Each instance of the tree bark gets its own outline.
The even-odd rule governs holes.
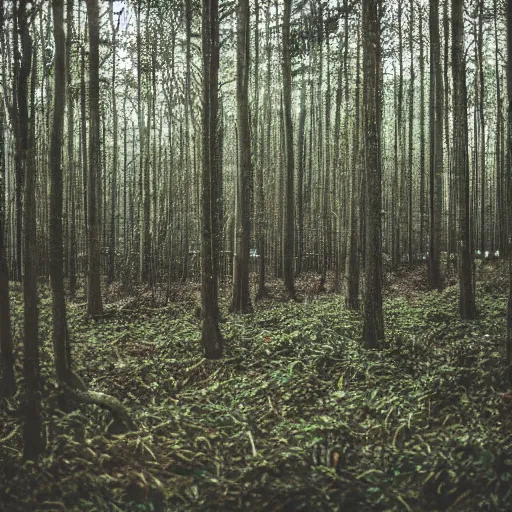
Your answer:
[[[252,178],[251,145],[249,117],[249,100],[248,96],[249,88],[250,55],[249,0],[239,0],[237,18],[237,104],[238,160],[239,166],[238,179],[238,210],[236,232],[236,247],[234,257],[234,267],[233,292],[231,310],[235,312],[249,312],[251,308],[249,281],[250,219],[251,213],[250,203],[252,194],[251,182]]]
[[[458,242],[459,294],[459,311],[462,319],[473,319],[476,315],[473,275],[472,242],[470,223],[470,196],[468,146],[467,96],[466,79],[466,69],[464,47],[464,21],[463,14],[464,0],[452,0],[452,63],[454,110],[453,120],[454,154],[454,172],[457,177],[459,225]]]
[[[76,221],[76,193],[75,189],[76,169],[74,149],[74,103],[72,85],[71,54],[72,48],[73,22],[74,0],[67,0],[67,17],[66,62],[67,100],[67,135],[68,139],[67,146],[68,168],[69,179],[70,211],[69,242],[69,290],[72,297],[75,295],[77,284],[76,277],[77,267],[77,244]]]
[[[219,41],[218,0],[203,0],[202,15],[203,63],[203,108],[202,131],[202,204],[203,212],[202,235],[202,343],[205,350],[205,357],[212,359],[221,358],[223,353],[223,340],[219,325],[218,294],[218,266],[219,240],[221,229],[219,214],[219,202],[221,197],[218,155],[218,87],[219,52]]]
[[[14,369],[14,359],[12,337],[10,307],[9,280],[6,246],[6,159],[4,151],[5,145],[4,135],[5,125],[5,109],[3,97],[0,100],[0,373],[1,377],[0,386],[0,397],[9,398],[15,394],[16,390],[16,385]],[[0,48],[4,48],[4,1],[0,0]]]
[[[382,307],[382,280],[381,197],[380,120],[381,105],[380,78],[380,0],[363,0],[362,31],[365,35],[363,42],[364,82],[363,100],[364,108],[365,164],[367,206],[366,211],[366,250],[365,267],[366,275],[363,326],[363,338],[367,348],[377,348],[380,342],[384,337],[384,327]]]
[[[88,272],[87,303],[88,315],[95,316],[102,314],[103,308],[101,292],[101,279],[100,275],[101,267],[100,242],[101,220],[98,216],[98,204],[101,199],[98,193],[100,188],[101,174],[100,139],[99,73],[99,9],[98,0],[88,0],[87,5],[89,36],[89,108],[90,114],[89,137],[89,170],[87,178],[88,200]]]
[[[29,136],[30,130],[28,114],[27,82],[33,64],[32,59],[34,55],[33,44],[28,25],[27,0],[20,0],[17,13],[22,49],[22,60],[19,72],[18,113],[20,138],[18,148],[20,152],[19,159],[24,177],[23,241],[24,263],[23,287],[24,303],[24,353],[23,370],[25,382],[25,392],[23,408],[24,424],[23,423],[24,459],[34,460],[44,450],[44,440],[42,434],[40,366],[39,355],[37,279],[36,256],[36,176],[34,139]]]
[[[439,0],[430,0],[430,15],[429,19],[430,35],[430,146],[430,195],[429,199],[430,219],[429,248],[429,284],[432,289],[441,289],[442,283],[440,263],[441,256],[442,208],[443,143],[443,88],[440,58],[439,13]]]
[[[284,0],[283,26],[282,39],[283,43],[282,54],[283,92],[285,147],[286,162],[285,209],[285,218],[283,252],[283,274],[285,287],[289,295],[293,297],[295,293],[293,270],[294,265],[294,150],[293,146],[292,111],[291,95],[292,89],[291,61],[290,50],[290,20],[291,16],[292,0]]]
[[[359,279],[360,275],[359,262],[359,217],[361,169],[360,140],[361,135],[360,116],[360,97],[361,87],[360,64],[360,29],[358,29],[356,67],[355,109],[353,138],[352,159],[351,184],[350,213],[350,242],[348,266],[347,293],[347,308],[354,310],[359,309]]]
[[[508,102],[507,106],[508,114],[507,137],[507,149],[509,165],[512,157],[512,6],[510,2],[507,2],[507,16],[506,20],[507,28],[507,47],[508,51],[507,60],[507,98]],[[509,248],[509,292],[508,303],[507,326],[507,352],[508,374],[509,384],[512,385],[512,259],[510,256],[512,252]]]

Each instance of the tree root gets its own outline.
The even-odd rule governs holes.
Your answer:
[[[112,414],[119,430],[136,430],[136,425],[131,417],[127,408],[121,401],[114,397],[105,393],[88,390],[78,376],[72,373],[72,387],[66,383],[62,382],[59,383],[66,394],[71,398],[78,402],[95,405],[108,409]]]

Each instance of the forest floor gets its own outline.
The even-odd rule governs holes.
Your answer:
[[[83,299],[68,305],[70,331],[77,371],[92,389],[112,394],[129,406],[138,431],[121,434],[108,433],[109,413],[94,406],[83,406],[67,416],[56,409],[51,349],[51,304],[48,289],[41,290],[41,334],[47,452],[37,463],[21,462],[22,444],[18,396],[0,409],[0,510],[5,512],[66,511],[256,511],[476,510],[512,511],[512,400],[505,376],[505,327],[507,272],[502,262],[490,262],[478,267],[477,303],[480,315],[476,321],[463,322],[458,319],[458,289],[450,279],[444,292],[427,292],[425,268],[403,269],[386,276],[385,306],[386,338],[381,351],[368,351],[360,344],[361,314],[348,311],[341,296],[315,293],[316,276],[298,281],[300,302],[289,302],[278,298],[279,283],[272,283],[273,298],[257,304],[253,315],[229,315],[224,302],[222,330],[226,342],[225,359],[217,361],[202,360],[199,321],[194,314],[199,287],[176,287],[168,304],[161,306],[150,292],[124,298],[112,288],[104,319],[94,321],[87,318]],[[21,293],[13,292],[13,314],[17,348],[21,345],[22,319]],[[75,435],[77,422],[85,426],[85,441]],[[21,371],[21,354],[18,348],[18,375]]]

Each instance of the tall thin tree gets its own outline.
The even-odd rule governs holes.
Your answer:
[[[222,357],[223,349],[223,339],[219,326],[218,291],[218,267],[219,241],[221,230],[219,207],[221,195],[220,182],[220,168],[218,146],[218,81],[219,59],[219,17],[218,0],[203,0],[202,9],[203,71],[203,106],[202,129],[202,180],[201,189],[203,218],[202,219],[202,286],[201,290],[202,302],[202,341],[206,358],[215,359]]]
[[[237,105],[238,161],[239,165],[237,190],[238,196],[237,206],[238,210],[235,216],[237,220],[234,262],[233,293],[231,307],[232,311],[246,312],[251,309],[249,278],[249,263],[252,179],[251,142],[249,118],[249,82],[250,60],[250,32],[249,23],[250,19],[249,0],[239,0],[237,16]]]
[[[50,150],[50,224],[49,228],[50,240],[50,278],[52,294],[53,344],[55,360],[56,375],[59,382],[69,382],[69,376],[67,372],[69,360],[69,353],[64,285],[63,266],[63,175],[61,158],[66,90],[65,50],[64,15],[64,0],[52,0],[55,48],[54,63],[54,103]]]
[[[454,113],[453,117],[454,157],[454,171],[457,178],[458,190],[458,216],[459,220],[458,243],[459,293],[459,311],[462,319],[473,319],[476,315],[473,275],[472,244],[472,239],[470,219],[470,191],[468,145],[467,93],[466,78],[466,65],[464,45],[464,0],[452,0],[452,62]]]
[[[380,65],[381,52],[380,29],[380,0],[363,0],[362,31],[365,35],[363,42],[364,82],[363,94],[364,116],[365,169],[366,181],[367,209],[366,216],[366,248],[365,267],[366,277],[365,284],[363,338],[368,348],[376,348],[384,336],[384,327],[382,307],[382,249],[381,220],[382,203],[381,190],[380,125],[381,120]]]
[[[295,296],[294,275],[293,276],[294,267],[294,174],[294,157],[293,138],[292,115],[292,78],[290,44],[290,24],[292,5],[292,0],[284,0],[283,22],[282,35],[282,63],[284,118],[286,170],[285,176],[286,180],[285,193],[285,217],[283,251],[283,274],[285,287],[290,296]]]
[[[35,140],[30,134],[28,110],[28,80],[32,67],[36,65],[32,39],[28,24],[27,0],[20,0],[17,12],[22,51],[22,57],[18,80],[18,106],[20,163],[24,177],[23,226],[23,266],[24,270],[23,281],[24,309],[24,375],[25,383],[23,439],[24,447],[23,455],[25,459],[34,459],[44,450],[44,440],[42,434],[40,383],[39,339],[36,252],[36,189]],[[34,116],[29,120],[34,123]]]
[[[507,150],[509,166],[512,158],[512,7],[511,2],[507,2],[506,18],[507,30],[507,47],[508,51],[507,60],[507,96],[508,104],[507,108],[508,112],[507,139]],[[507,326],[507,352],[508,374],[509,382],[512,386],[512,259],[510,255],[512,251],[509,250],[509,292],[508,303]]]
[[[430,221],[429,244],[429,281],[431,289],[440,289],[442,285],[440,259],[441,261],[442,203],[443,146],[443,87],[440,57],[439,10],[439,0],[430,0],[429,28],[430,34],[430,157],[430,192],[429,201]]]
[[[1,377],[0,386],[0,397],[8,398],[14,395],[16,388],[12,339],[9,286],[9,275],[7,261],[6,242],[6,162],[4,133],[5,125],[5,110],[3,96],[0,100],[0,373]],[[0,0],[0,48],[4,48],[4,1]],[[4,69],[2,65],[2,74],[5,80]]]
[[[103,310],[101,291],[101,266],[100,243],[101,219],[98,214],[99,195],[101,176],[100,138],[99,74],[99,35],[100,30],[99,19],[99,7],[98,0],[88,0],[87,5],[89,37],[89,110],[90,114],[89,135],[89,166],[87,179],[88,223],[88,271],[87,304],[88,314],[94,316],[100,315]]]

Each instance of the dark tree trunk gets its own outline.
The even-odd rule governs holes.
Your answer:
[[[51,183],[50,196],[50,277],[52,293],[53,343],[56,374],[58,382],[70,383],[70,379],[68,374],[70,351],[68,343],[63,268],[63,228],[62,224],[63,210],[63,176],[61,158],[66,90],[65,47],[66,38],[64,31],[64,0],[53,0],[53,13],[55,48],[54,63],[54,104],[50,151],[50,179]]]
[[[113,0],[110,0],[109,11],[110,22],[112,34],[112,57],[113,61],[112,66],[112,79],[111,90],[112,94],[111,99],[112,103],[113,131],[112,173],[111,194],[111,203],[110,234],[108,258],[108,272],[107,277],[108,283],[112,283],[115,278],[116,230],[117,192],[118,156],[118,114],[117,110],[116,77],[117,30],[114,23],[114,5]]]
[[[202,237],[202,340],[206,358],[217,359],[223,356],[223,339],[219,327],[218,292],[218,268],[219,240],[221,229],[219,214],[219,202],[221,197],[218,152],[218,80],[219,58],[219,39],[218,0],[203,0],[202,19],[203,59],[203,88],[202,151],[202,206],[203,210]]]
[[[476,315],[473,278],[472,241],[470,223],[470,193],[468,147],[467,94],[466,81],[466,69],[464,47],[464,21],[463,14],[464,0],[452,0],[452,63],[454,110],[453,120],[454,154],[454,172],[457,177],[459,225],[458,242],[459,292],[459,306],[461,319],[473,319]]]
[[[14,395],[16,391],[16,385],[14,369],[14,360],[12,338],[10,306],[9,283],[9,275],[7,261],[6,244],[6,159],[4,151],[5,143],[4,137],[5,121],[5,110],[3,98],[0,101],[0,373],[1,377],[0,386],[0,397],[8,398]],[[4,1],[0,0],[0,47],[4,48]]]
[[[429,281],[431,289],[441,289],[442,284],[440,262],[441,256],[442,208],[443,143],[443,88],[440,57],[439,14],[439,0],[430,0],[430,16],[429,20],[430,32],[430,115],[430,195],[429,199],[430,219],[429,254]]]
[[[509,166],[512,156],[512,6],[510,2],[507,2],[507,47],[508,51],[507,62],[507,108],[508,114],[507,137],[507,149]],[[511,252],[509,248],[509,294],[508,303],[507,326],[507,356],[509,384],[512,385],[512,259],[510,256]]]
[[[234,256],[234,267],[233,292],[231,310],[238,312],[248,312],[251,308],[249,281],[249,263],[250,225],[251,209],[250,204],[252,193],[252,171],[249,114],[249,78],[250,60],[249,49],[250,45],[249,38],[250,33],[249,22],[250,18],[249,9],[249,0],[239,0],[237,20],[237,117],[239,178],[238,183],[238,211],[236,216],[239,224],[235,226],[236,232],[236,250]]]
[[[360,65],[360,30],[358,30],[358,43],[357,48],[356,71],[355,108],[355,114],[353,138],[352,160],[351,183],[350,214],[350,244],[348,266],[347,293],[347,307],[354,310],[359,309],[359,221],[360,187],[361,164],[360,145],[361,130],[360,121],[360,94],[361,88]]]
[[[89,0],[87,4],[89,36],[89,106],[90,116],[89,139],[89,168],[87,184],[88,194],[88,278],[87,295],[87,303],[88,314],[94,316],[102,314],[103,309],[101,293],[101,280],[100,276],[101,266],[100,243],[101,219],[97,212],[101,199],[99,195],[101,175],[100,138],[99,73],[99,9],[98,0]]]
[[[420,55],[420,188],[419,192],[420,196],[419,200],[420,208],[420,241],[419,245],[421,258],[425,253],[425,181],[425,166],[426,162],[425,147],[425,87],[424,82],[425,72],[424,40],[423,33],[423,10],[421,6],[418,11],[419,17],[419,33]]]
[[[74,0],[67,0],[67,32],[68,36],[66,42],[66,70],[67,92],[67,135],[68,139],[67,150],[68,162],[69,184],[70,206],[69,249],[69,289],[71,296],[75,295],[77,284],[76,280],[77,250],[76,215],[76,198],[75,183],[76,171],[74,149],[74,104],[72,86],[71,55],[72,48],[73,20]]]
[[[282,39],[283,43],[282,52],[283,93],[284,113],[285,151],[286,156],[285,217],[283,252],[283,274],[285,287],[290,296],[294,297],[295,293],[293,270],[294,256],[294,155],[293,140],[292,117],[292,103],[291,99],[292,83],[290,45],[290,23],[292,4],[292,0],[284,0],[283,27]]]
[[[24,451],[24,459],[35,459],[44,449],[41,412],[39,347],[38,324],[37,272],[36,263],[36,175],[34,138],[29,136],[28,101],[27,95],[28,81],[32,65],[37,66],[31,59],[35,55],[28,25],[27,0],[20,0],[17,14],[22,48],[22,57],[18,85],[18,112],[20,140],[18,146],[20,153],[20,161],[24,176],[23,247],[24,256],[23,260],[24,264],[23,289],[24,295],[24,368],[25,392],[23,409],[24,423],[23,429]],[[32,116],[36,112],[32,109]]]
[[[362,31],[365,35],[363,42],[364,82],[363,100],[364,108],[365,160],[366,190],[367,201],[366,214],[366,253],[365,264],[366,280],[365,285],[363,338],[367,348],[377,348],[384,335],[384,327],[382,307],[382,284],[381,197],[380,121],[381,104],[380,83],[380,0],[363,0]]]

